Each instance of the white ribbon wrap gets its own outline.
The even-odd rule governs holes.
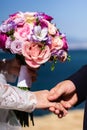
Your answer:
[[[30,88],[32,84],[32,82],[30,74],[29,74],[27,66],[23,65],[22,64],[20,70],[19,74],[17,86],[20,87],[29,87]]]

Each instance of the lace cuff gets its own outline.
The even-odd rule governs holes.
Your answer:
[[[34,111],[37,101],[35,96],[32,92],[28,91],[25,91],[20,89],[16,87],[11,86],[8,84],[4,84],[0,83],[0,108],[8,109],[19,110],[23,111],[30,112]]]

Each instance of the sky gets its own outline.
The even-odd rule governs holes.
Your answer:
[[[73,38],[81,41],[87,41],[87,0],[1,0],[0,3],[0,25],[2,21],[8,18],[9,14],[16,13],[14,12],[20,11],[27,12],[25,11],[36,12],[44,12],[49,15],[51,15],[54,19],[53,21],[60,30],[62,32],[66,34],[66,35],[69,39],[73,39]]]

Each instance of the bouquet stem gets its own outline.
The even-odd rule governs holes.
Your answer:
[[[17,87],[19,87],[21,89],[26,90],[24,91],[29,90],[30,90],[30,88],[32,84],[31,76],[30,75],[28,71],[28,69],[26,65],[21,65],[21,66],[18,79]],[[30,120],[31,120],[33,125],[34,125],[33,114],[34,113],[30,113],[21,111],[15,111],[15,113],[21,124],[21,125],[25,127],[25,126],[29,126],[29,114],[30,116]]]

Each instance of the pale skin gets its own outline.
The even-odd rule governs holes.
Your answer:
[[[76,92],[76,88],[73,82],[69,80],[64,80],[66,81],[63,81],[57,84],[56,86],[51,89],[49,94],[48,99],[50,101],[54,101],[55,102],[56,100],[57,104],[56,103],[55,107],[50,107],[49,109],[50,111],[56,113],[54,114],[58,115],[59,118],[60,116],[60,118],[66,115],[68,111],[68,109],[69,109],[75,105],[78,101],[78,97]],[[60,106],[59,108],[59,103],[61,103],[62,107],[66,108],[64,109],[63,111],[61,108]],[[66,111],[65,113],[65,109],[66,109]]]

